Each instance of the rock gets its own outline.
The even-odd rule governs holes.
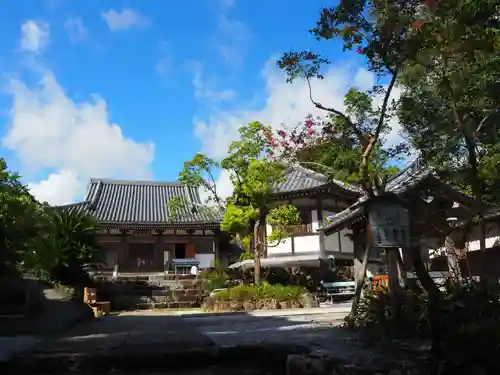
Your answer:
[[[320,359],[304,355],[293,354],[287,356],[286,363],[286,375],[329,375],[327,372],[327,367],[324,361]]]

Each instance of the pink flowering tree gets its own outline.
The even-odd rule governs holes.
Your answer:
[[[309,89],[309,98],[315,108],[324,112],[326,120],[319,125],[322,129],[320,137],[325,137],[332,150],[348,150],[347,157],[341,158],[343,162],[357,160],[351,165],[358,170],[350,174],[361,186],[365,194],[370,197],[383,193],[389,174],[379,168],[377,160],[383,147],[384,136],[390,130],[389,122],[396,114],[397,107],[392,97],[395,86],[402,77],[409,62],[415,60],[426,43],[422,30],[426,27],[426,19],[435,7],[436,1],[403,0],[383,1],[353,0],[341,0],[338,5],[322,9],[319,19],[309,32],[319,41],[335,40],[341,43],[343,51],[354,51],[365,59],[368,69],[377,77],[374,87],[365,92],[352,88],[346,93],[343,107],[334,107],[315,96],[313,85],[315,80],[324,78],[324,71],[330,62],[328,58],[310,51],[297,51],[285,53],[277,63],[284,72],[289,82],[299,79],[305,80]],[[356,311],[365,277],[371,247],[367,247],[361,267],[355,270],[357,275],[357,286],[351,314],[352,319]],[[302,145],[303,135],[314,135],[316,131],[312,117],[305,120],[305,126],[298,133],[285,135],[283,143],[288,148],[292,137]],[[420,273],[419,278],[422,284],[429,285],[429,275]],[[304,155],[304,150],[308,150],[308,146],[299,148],[297,155]],[[397,285],[396,281],[391,279],[391,285]],[[397,267],[393,261],[392,268]],[[336,156],[343,155],[339,151]]]

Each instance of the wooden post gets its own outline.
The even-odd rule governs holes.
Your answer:
[[[398,248],[386,248],[387,256],[387,261],[389,284],[389,292],[394,295],[398,294],[401,288],[400,280],[399,275],[400,275],[399,266],[399,257],[400,257]]]
[[[362,264],[355,272],[356,286],[354,299],[353,299],[351,311],[349,316],[351,320],[354,318],[362,293],[363,288],[369,259],[371,248],[370,241],[367,241],[363,256]]]

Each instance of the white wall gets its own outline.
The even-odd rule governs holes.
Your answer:
[[[495,222],[486,223],[486,248],[492,248],[490,247],[500,246],[500,223]],[[480,231],[478,226],[475,226],[470,232],[467,237],[468,241],[468,250],[473,251],[480,250],[480,242],[479,244]]]
[[[351,239],[346,235],[353,232],[349,229],[343,229],[338,232],[325,237],[325,247],[327,252],[331,252],[354,253],[354,245]],[[323,216],[326,220],[326,218],[335,214],[335,212],[325,210],[323,212]]]
[[[210,267],[214,266],[215,256],[215,254],[195,254],[195,259],[200,262],[198,268],[201,269]]]
[[[320,251],[319,234],[317,231],[320,226],[317,209],[311,209],[311,226],[314,234],[303,236],[294,236],[294,245],[295,255],[307,254]],[[348,229],[344,229],[337,233],[329,236],[325,236],[325,246],[327,252],[337,252],[354,253],[353,241],[345,235],[352,232]],[[291,238],[288,238],[278,245],[273,247],[268,246],[268,257],[279,255],[292,255]],[[316,203],[313,199],[306,198],[295,200],[291,203],[298,207],[304,206],[309,207]],[[336,213],[334,211],[323,210],[323,219]],[[267,234],[269,235],[272,231],[272,227],[267,224]],[[333,207],[334,202],[332,199],[328,204]],[[336,205],[343,204],[343,202],[335,202]],[[279,202],[283,204],[288,204],[288,202]]]

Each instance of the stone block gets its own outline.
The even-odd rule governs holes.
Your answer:
[[[167,297],[165,296],[152,296],[152,301],[153,299],[154,303],[166,303],[167,301]]]

